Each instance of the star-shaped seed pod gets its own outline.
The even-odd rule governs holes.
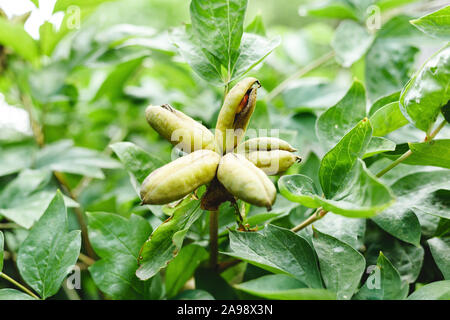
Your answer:
[[[217,210],[220,204],[226,201],[234,202],[238,199],[257,206],[266,207],[269,211],[276,199],[276,188],[267,175],[275,175],[284,172],[295,162],[302,160],[292,152],[297,151],[285,141],[272,137],[253,138],[241,143],[256,105],[257,89],[261,86],[257,79],[249,77],[242,80],[233,87],[226,96],[218,117],[215,135],[203,125],[181,112],[168,105],[150,106],[146,109],[146,118],[150,126],[177,148],[188,154],[152,172],[143,182],[140,193],[143,204],[166,204],[181,199],[203,185],[208,184],[208,188],[202,199],[202,208],[208,210]]]

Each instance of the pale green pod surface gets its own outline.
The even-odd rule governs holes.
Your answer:
[[[258,206],[265,207],[270,210],[276,198],[276,189],[274,185],[264,172],[257,167],[243,156],[235,153],[229,153],[221,159],[217,174],[218,179],[228,192],[248,203]]]
[[[185,152],[189,153],[193,151],[204,149],[213,150],[215,149],[215,144],[214,135],[204,126],[190,117],[166,104],[161,106],[149,106],[146,110],[146,118],[151,127],[167,140]]]
[[[280,173],[284,172],[292,166],[296,162],[302,161],[300,157],[289,152],[284,150],[273,150],[269,151],[253,151],[246,154],[246,158],[256,166],[262,170],[268,175],[276,175]]]
[[[164,166],[152,172],[143,182],[140,193],[143,204],[166,204],[182,198],[199,187],[211,181],[214,177],[221,157],[216,152],[209,150],[198,150],[186,156],[179,158]]]
[[[253,138],[245,141],[240,144],[237,148],[238,150],[247,151],[258,151],[283,150],[291,152],[298,151],[289,144],[289,143],[281,139],[273,137],[259,137],[257,138]]]
[[[220,148],[223,154],[232,150],[233,150],[242,139],[256,105],[257,89],[261,86],[259,82],[256,78],[249,77],[242,80],[231,89],[226,96],[218,117],[216,128],[216,140],[218,148]]]

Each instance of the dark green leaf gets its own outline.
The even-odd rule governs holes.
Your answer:
[[[335,105],[323,113],[318,119],[316,123],[316,133],[319,139],[320,143],[329,149],[336,145],[337,142],[360,121],[366,116],[366,104],[365,89],[361,82],[355,81],[344,97]]]
[[[400,108],[402,112],[413,125],[419,129],[426,132],[430,129],[436,120],[440,112],[441,107],[447,104],[450,99],[450,91],[447,89],[450,82],[450,45],[447,45],[430,58],[429,58],[408,83],[403,90],[400,99]]]
[[[196,288],[207,292],[211,294],[215,299],[220,300],[235,300],[238,298],[236,292],[225,279],[218,273],[210,268],[198,268],[195,273],[195,280]]]
[[[146,280],[154,276],[158,271],[166,266],[178,253],[181,248],[184,238],[191,225],[200,217],[203,212],[200,208],[200,201],[196,200],[186,199],[177,206],[171,217],[164,222],[152,233],[150,237],[143,245],[140,252],[139,261],[140,266],[135,274],[142,280]]]
[[[303,283],[296,279],[286,275],[280,274],[268,275],[236,285],[237,288],[252,295],[268,299],[283,300],[335,300],[335,294],[329,290],[319,289],[307,288]]]
[[[362,275],[365,269],[365,259],[360,253],[345,243],[333,237],[315,230],[314,229],[313,244],[319,259],[321,273],[325,283],[326,288],[337,293],[337,299],[344,300],[349,300],[356,290],[360,281]]]
[[[208,258],[208,252],[202,247],[195,244],[191,244],[187,246],[182,248],[180,252],[169,264],[166,270],[165,275],[166,295],[170,298],[176,295],[184,285],[193,275],[195,270],[199,265],[203,261]]]
[[[438,170],[427,172],[419,172],[408,175],[398,180],[391,186],[392,190],[396,197],[395,204],[377,216],[372,219],[383,229],[399,239],[415,245],[419,244],[421,233],[419,222],[415,214],[411,211],[413,207],[419,205],[428,198],[430,194],[440,189],[450,188],[450,172],[445,170]]]
[[[441,38],[447,41],[450,41],[450,6],[447,6],[419,18],[420,19],[411,20],[412,24],[425,33],[435,37]]]
[[[259,267],[272,272],[292,275],[293,276],[311,288],[322,288],[322,284],[318,268],[317,262],[312,249],[308,242],[303,238],[288,230],[278,227],[269,224],[262,232],[246,232],[230,231],[230,245],[232,252],[228,254],[248,262]]]
[[[408,300],[450,300],[450,279],[445,281],[439,281],[428,284],[422,287],[411,294],[408,298]]]
[[[344,20],[339,25],[335,32],[335,34],[332,42],[332,46],[336,53],[336,60],[344,67],[349,67],[363,56],[369,48],[374,38],[363,26],[351,20]]]
[[[142,245],[151,233],[151,228],[148,222],[140,216],[132,215],[128,220],[116,214],[96,212],[92,213],[88,213],[88,219],[89,237],[94,250],[101,259],[96,261],[89,269],[94,281],[101,290],[109,296],[115,299],[147,299],[151,297],[151,281],[141,281],[136,277],[135,273],[138,267],[138,261],[139,251]]]
[[[57,293],[65,276],[70,272],[70,268],[75,265],[79,255],[81,246],[81,232],[77,230],[69,232],[68,227],[66,209],[62,195],[58,192],[43,215],[34,226],[25,240],[20,247],[17,259],[17,265],[23,279],[36,291],[45,299]]]
[[[376,265],[363,286],[357,293],[354,298],[358,300],[401,300],[405,299],[408,293],[408,286],[402,282],[399,272],[397,270],[381,251]]]
[[[450,278],[450,237],[446,237],[442,238],[435,237],[427,241],[428,243],[435,262],[441,271],[444,277],[444,279],[449,280]]]
[[[199,290],[197,289],[195,290],[187,290],[180,293],[180,294],[173,298],[173,300],[214,300],[214,297],[207,292],[203,290]]]

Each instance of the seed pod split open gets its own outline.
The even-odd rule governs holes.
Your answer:
[[[182,198],[202,185],[211,181],[215,177],[220,158],[216,152],[208,150],[198,150],[186,156],[177,159],[152,172],[143,182],[140,193],[143,204],[166,204]]]
[[[185,152],[189,153],[198,150],[204,149],[211,150],[215,150],[215,144],[214,135],[204,126],[198,122],[167,104],[160,106],[149,106],[146,110],[146,118],[151,127],[167,140]]]
[[[276,189],[271,180],[267,177],[265,173],[241,155],[232,153],[228,153],[221,159],[217,174],[218,179],[225,188],[233,195],[251,204],[258,206],[265,207],[270,211],[276,197]]]
[[[300,156],[295,155],[290,152],[283,150],[273,150],[269,151],[253,151],[246,154],[246,158],[251,162],[257,167],[264,171],[268,175],[276,175],[280,173],[284,172],[296,162],[300,162],[301,160]]]
[[[249,77],[242,80],[233,87],[226,96],[222,107],[219,114],[216,126],[216,139],[217,147],[220,148],[223,154],[233,150],[243,137],[251,116],[256,105],[257,89],[261,86],[259,82],[256,78]]]

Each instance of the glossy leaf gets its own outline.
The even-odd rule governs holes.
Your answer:
[[[81,233],[79,230],[69,231],[67,223],[67,214],[62,195],[58,192],[43,215],[34,226],[25,240],[21,245],[18,253],[17,264],[19,270],[22,277],[27,283],[31,287],[44,299],[45,299],[57,293],[62,282],[71,269],[75,264],[79,256],[81,245]]]
[[[395,150],[396,146],[395,142],[392,141],[384,138],[380,137],[373,136],[370,141],[368,146],[367,147],[365,155],[364,153],[363,159],[371,157],[377,154]]]
[[[291,275],[312,288],[322,288],[322,284],[318,268],[317,262],[312,249],[308,242],[303,238],[288,230],[278,227],[269,224],[262,232],[246,232],[230,231],[230,246],[232,251],[228,254],[248,262],[259,267],[272,272]]]
[[[401,93],[400,91],[396,91],[395,93],[389,94],[378,99],[371,105],[369,112],[369,116],[372,117],[373,114],[381,108],[393,102],[398,102]]]
[[[318,119],[316,123],[316,133],[322,145],[329,149],[336,145],[339,140],[360,121],[366,117],[366,103],[365,90],[361,82],[355,81],[342,99],[335,105],[323,113]]]
[[[402,92],[400,99],[400,108],[403,114],[414,126],[423,131],[427,132],[432,126],[436,120],[441,108],[450,100],[450,93],[448,90],[448,84],[450,81],[450,45],[447,45],[427,60],[405,87]]]
[[[356,290],[360,281],[362,275],[365,269],[365,259],[360,253],[345,243],[333,237],[315,230],[314,231],[313,242],[315,250],[319,259],[321,273],[327,289],[336,292],[338,300],[349,300]]]
[[[139,267],[135,274],[142,280],[146,280],[152,277],[169,263],[178,253],[181,248],[185,236],[190,226],[199,218],[203,211],[200,208],[200,201],[196,200],[187,199],[180,203],[176,208],[171,217],[164,222],[152,233],[147,241],[143,245],[139,254]]]
[[[450,40],[450,7],[448,4],[447,6],[414,20],[411,20],[411,23],[423,32],[432,36],[435,37],[441,38],[448,41]]]
[[[278,185],[280,192],[283,196],[291,201],[297,202],[307,207],[316,208],[321,205],[314,199],[318,196],[318,192],[313,180],[307,176],[299,174],[295,175],[286,175],[281,177],[278,181]]]
[[[408,300],[450,300],[450,279],[445,281],[439,281],[428,284],[422,287],[411,294],[408,298]]]
[[[363,56],[369,48],[374,38],[373,35],[369,34],[365,28],[359,24],[351,20],[345,20],[341,22],[336,30],[332,43],[333,48],[336,53],[336,60],[344,67],[349,67]]]
[[[250,294],[267,299],[282,300],[334,300],[336,295],[332,292],[324,289],[318,289],[308,288],[300,281],[287,275],[279,274],[274,275],[268,275],[236,285],[238,289]]]
[[[450,172],[443,170],[438,170],[427,172],[419,172],[408,175],[400,179],[393,184],[391,188],[396,197],[396,201],[394,205],[384,211],[372,219],[377,224],[386,231],[399,239],[415,245],[419,244],[421,233],[419,221],[416,216],[411,210],[414,206],[418,205],[426,199],[432,193],[443,188],[450,188]]]
[[[98,212],[88,213],[88,219],[89,237],[92,245],[95,251],[100,258],[93,265],[89,267],[89,271],[96,285],[106,294],[114,299],[149,299],[151,296],[151,281],[142,281],[137,278],[135,274],[138,267],[138,262],[139,250],[150,234],[152,230],[149,223],[139,216],[133,215],[128,219],[115,214]]]
[[[200,263],[208,258],[208,252],[202,247],[194,244],[190,244],[182,248],[180,252],[169,264],[166,270],[165,279],[166,293],[168,297],[172,297],[176,295],[185,284],[193,275],[195,270],[200,264]]]
[[[0,289],[0,300],[34,300],[36,299],[27,294],[22,292],[15,289],[7,288],[3,289]]]
[[[387,134],[400,128],[409,123],[407,119],[403,115],[400,110],[398,102],[392,102],[380,108],[370,117],[370,121],[372,125],[373,129],[373,135],[380,137],[387,135]]]
[[[429,246],[435,262],[441,271],[444,277],[444,279],[449,280],[450,278],[450,237],[446,237],[442,238],[435,237],[427,241]]]
[[[450,169],[450,139],[437,139],[429,142],[415,143],[408,143],[409,147],[412,152],[412,154],[405,163],[417,165],[432,166],[440,167]]]
[[[365,283],[355,296],[354,299],[361,300],[401,300],[405,299],[408,293],[408,286],[404,283],[402,281],[399,273],[386,256],[385,257],[381,251],[377,261],[377,264],[372,271]]]

